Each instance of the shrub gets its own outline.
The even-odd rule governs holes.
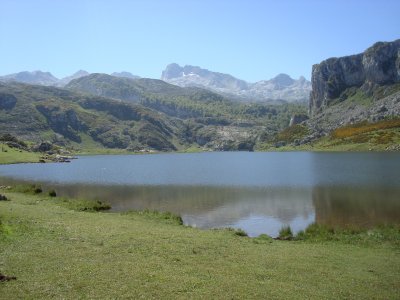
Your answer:
[[[245,231],[239,228],[240,229],[236,229],[234,232],[235,235],[243,237],[247,237],[248,235]]]
[[[99,201],[94,200],[78,199],[70,199],[62,198],[61,200],[63,205],[70,209],[77,211],[84,211],[93,212],[107,210],[111,209],[111,207],[109,204]]]
[[[290,226],[285,226],[280,229],[278,239],[283,240],[289,240],[293,239],[293,234],[291,229]]]
[[[42,193],[43,190],[42,189],[40,186],[35,186],[33,189],[33,193],[35,194],[39,194]]]
[[[53,189],[49,191],[48,194],[50,197],[56,197],[57,195],[55,190]]]

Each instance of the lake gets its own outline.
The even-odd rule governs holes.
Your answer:
[[[211,152],[209,153],[132,155],[113,155],[83,156],[69,163],[27,164],[7,165],[0,166],[0,185],[23,181],[41,183],[46,189],[55,188],[58,195],[101,200],[110,203],[113,211],[137,210],[148,209],[173,212],[181,216],[185,224],[202,228],[215,228],[226,227],[243,228],[251,237],[264,233],[276,237],[281,226],[290,225],[295,232],[304,229],[313,222],[335,226],[361,226],[365,227],[389,223],[400,223],[400,153],[326,153],[304,152],[264,153],[236,152]]]

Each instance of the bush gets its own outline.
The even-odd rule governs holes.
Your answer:
[[[235,231],[235,235],[243,237],[247,237],[248,235],[245,231],[239,228],[240,229],[236,229]]]
[[[162,212],[154,210],[149,210],[147,209],[142,211],[136,212],[140,215],[144,215],[159,219],[168,220],[178,223],[179,225],[183,225],[183,221],[181,217],[170,212]]]
[[[227,230],[231,232],[233,232],[233,234],[239,236],[243,237],[247,237],[248,235],[245,231],[239,228],[235,228],[229,227],[228,228],[224,228]]]
[[[42,188],[39,186],[35,186],[33,189],[33,193],[35,194],[39,194],[43,192]]]
[[[48,194],[50,197],[56,197],[57,195],[55,190],[53,189],[49,191]]]
[[[280,229],[278,239],[283,240],[289,240],[293,239],[293,234],[291,229],[290,226],[285,226]]]
[[[77,211],[82,211],[95,212],[99,211],[108,210],[112,208],[109,204],[99,201],[94,200],[78,199],[68,199],[64,198],[66,199],[62,199],[62,204],[68,208]]]

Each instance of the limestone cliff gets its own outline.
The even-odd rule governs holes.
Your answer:
[[[313,66],[312,71],[312,88],[309,105],[311,115],[315,115],[331,104],[335,100],[341,97],[342,93],[347,89],[353,87],[359,87],[367,93],[374,89],[377,86],[391,84],[400,82],[400,39],[392,42],[378,42],[368,49],[363,53],[355,55],[338,58],[331,58]]]

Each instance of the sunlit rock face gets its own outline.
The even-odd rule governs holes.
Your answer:
[[[400,82],[400,39],[393,42],[378,42],[364,52],[360,54],[338,58],[330,58],[312,67],[312,78],[311,80],[312,88],[309,105],[311,114],[313,115],[320,112],[334,100],[340,97],[345,90],[351,87],[361,87],[364,91],[369,92],[379,85],[391,84]]]

